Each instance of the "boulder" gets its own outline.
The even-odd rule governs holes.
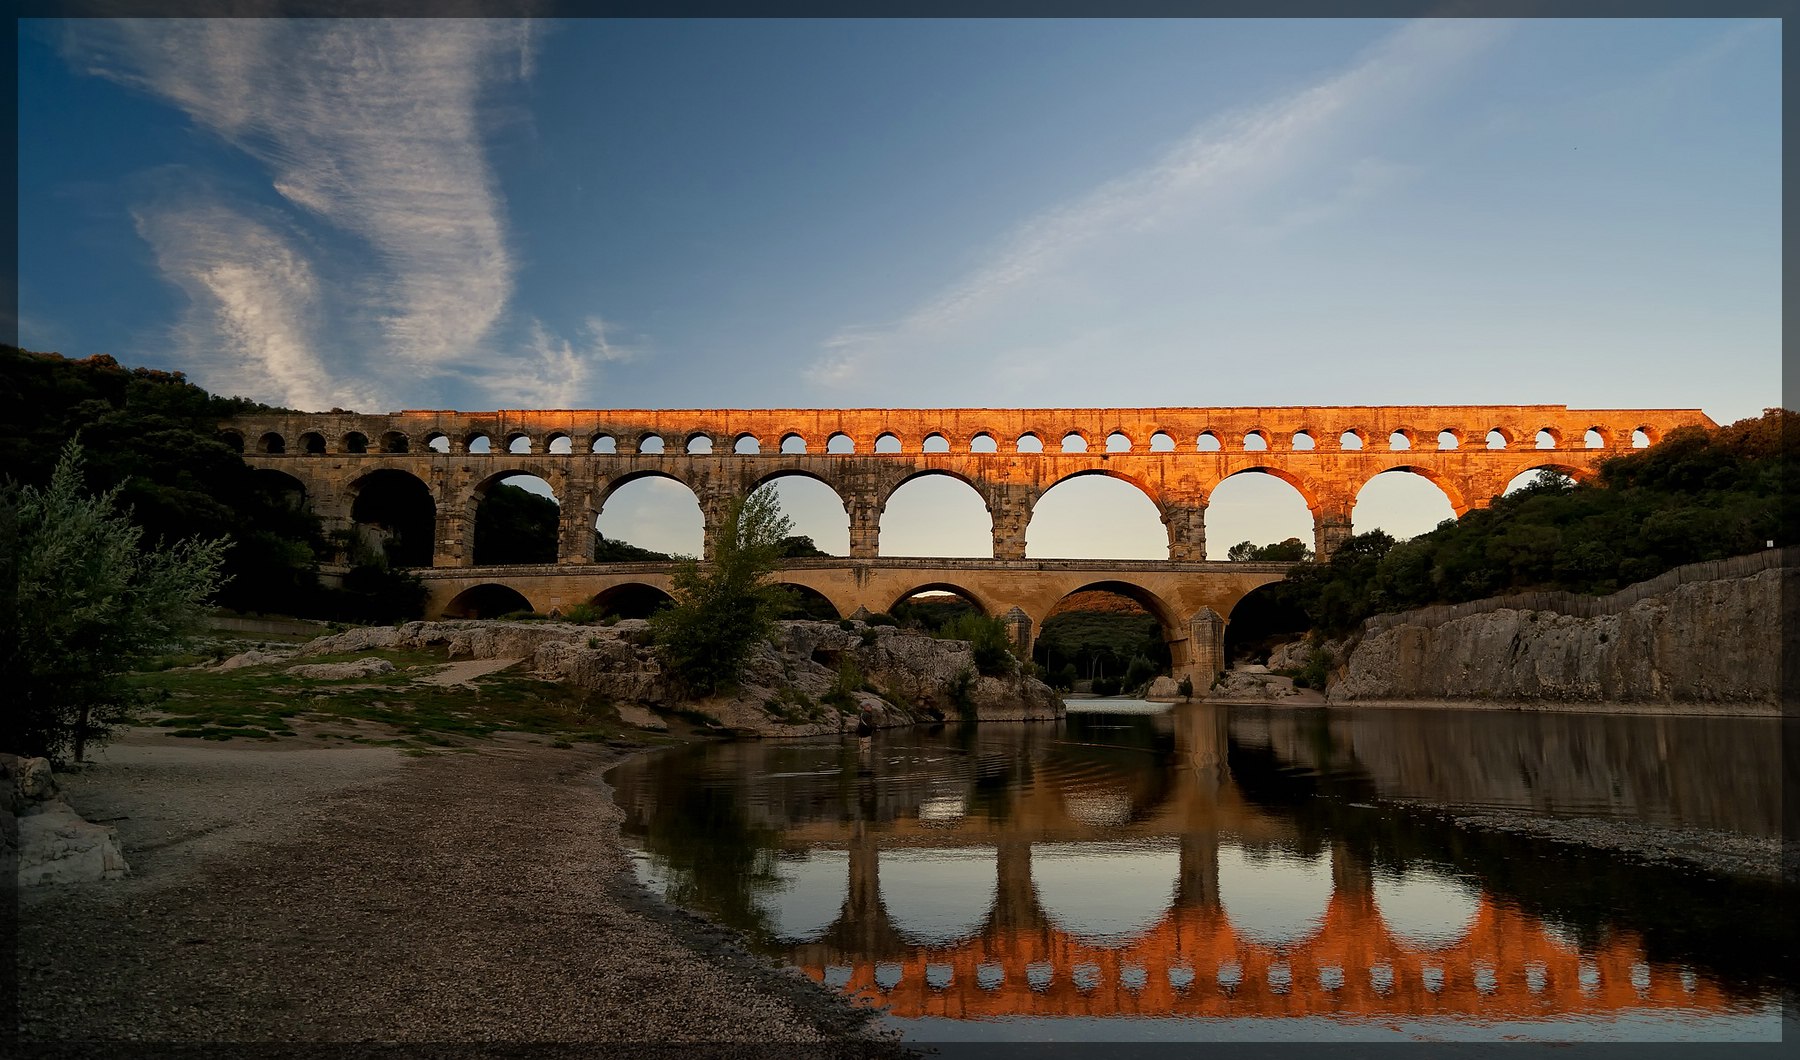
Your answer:
[[[333,680],[361,678],[394,672],[395,667],[389,660],[378,658],[366,658],[357,660],[335,663],[304,664],[288,667],[285,673],[308,680]]]
[[[231,671],[243,668],[280,662],[289,658],[292,653],[276,652],[252,649],[227,658],[213,668],[217,671]]]
[[[9,807],[17,819],[17,881],[20,886],[101,881],[121,878],[130,870],[118,846],[116,828],[84,821],[60,795],[48,760],[0,755],[0,771],[4,771]]]
[[[1163,675],[1153,679],[1146,690],[1145,697],[1149,700],[1174,700],[1180,698],[1179,683],[1171,676]]]

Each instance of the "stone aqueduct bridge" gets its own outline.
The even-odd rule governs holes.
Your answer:
[[[1079,409],[641,410],[261,414],[237,417],[219,426],[252,466],[292,476],[328,530],[351,529],[359,496],[401,471],[424,483],[434,504],[429,613],[442,614],[465,591],[487,583],[508,586],[541,610],[568,606],[630,581],[667,588],[667,568],[594,564],[592,528],[613,491],[638,478],[665,477],[687,484],[700,502],[708,553],[731,499],[775,478],[796,475],[817,479],[836,491],[849,516],[849,559],[794,563],[783,578],[821,592],[843,614],[882,611],[914,590],[955,589],[995,614],[1009,614],[1023,642],[1065,594],[1098,583],[1140,599],[1162,620],[1178,673],[1206,676],[1220,668],[1223,624],[1239,598],[1282,575],[1278,565],[1205,563],[1205,514],[1212,491],[1231,475],[1261,471],[1293,484],[1313,513],[1317,554],[1325,557],[1352,532],[1351,515],[1359,490],[1377,474],[1398,469],[1423,476],[1443,490],[1456,514],[1487,505],[1517,474],[1544,466],[1586,478],[1601,459],[1685,425],[1716,426],[1701,410],[1590,410],[1535,406],[1469,406]],[[1083,475],[1106,475],[1131,483],[1154,502],[1169,536],[1168,561],[1028,561],[1026,531],[1036,502],[1058,482]],[[899,560],[878,555],[880,516],[893,493],[914,477],[947,474],[975,488],[992,516],[992,560]],[[537,568],[472,568],[475,509],[493,485],[520,473],[547,481],[562,512],[557,565]]]

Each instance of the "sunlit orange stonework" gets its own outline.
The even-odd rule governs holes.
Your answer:
[[[436,505],[428,613],[442,614],[463,591],[485,584],[508,585],[540,610],[565,608],[627,581],[668,588],[667,568],[594,565],[592,527],[611,493],[634,479],[660,475],[691,487],[703,514],[708,551],[730,499],[780,476],[816,478],[837,492],[849,516],[849,559],[798,562],[783,577],[819,590],[844,614],[882,611],[912,591],[929,586],[956,589],[1012,623],[1024,644],[1063,594],[1100,584],[1140,599],[1163,623],[1178,673],[1204,678],[1220,669],[1223,627],[1237,599],[1282,575],[1279,565],[1205,563],[1205,513],[1212,491],[1231,475],[1257,470],[1293,484],[1313,512],[1315,550],[1325,557],[1352,533],[1351,513],[1361,488],[1378,473],[1401,470],[1424,476],[1443,491],[1456,515],[1485,505],[1522,471],[1549,467],[1583,479],[1605,458],[1630,450],[1634,433],[1652,443],[1677,426],[1716,426],[1698,409],[1581,410],[1554,405],[1462,406],[1077,409],[638,410],[256,414],[219,425],[254,467],[291,475],[328,531],[352,527],[351,510],[365,477],[380,468],[408,472],[426,485]],[[1025,560],[1027,529],[1036,501],[1061,480],[1103,474],[1130,482],[1154,502],[1169,536],[1167,561]],[[897,560],[879,555],[880,514],[898,487],[925,474],[947,474],[971,485],[983,499],[992,519],[992,560]],[[546,480],[562,508],[557,566],[473,568],[475,508],[492,485],[519,473]],[[492,452],[471,452],[485,439]]]

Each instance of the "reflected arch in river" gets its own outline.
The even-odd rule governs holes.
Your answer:
[[[995,903],[997,891],[997,850],[991,846],[887,849],[881,852],[879,866],[881,897],[890,923],[903,940],[916,945],[944,945],[975,936],[986,922]]]
[[[1307,858],[1284,852],[1258,850],[1238,845],[1221,845],[1218,857],[1218,888],[1220,904],[1238,936],[1266,946],[1291,946],[1319,932],[1334,889],[1330,861],[1324,856]]]
[[[843,849],[819,849],[778,857],[773,860],[771,887],[764,902],[770,932],[779,940],[786,942],[804,942],[816,939],[841,918],[848,898],[849,854]]]
[[[1452,876],[1415,866],[1402,873],[1375,872],[1372,880],[1371,893],[1390,934],[1400,941],[1421,949],[1433,950],[1450,947],[1465,938],[1480,913],[1480,889]]]
[[[1118,849],[1110,844],[1084,843],[1045,843],[1033,845],[1031,875],[1041,909],[1052,924],[1087,944],[1111,948],[1124,946],[1146,935],[1168,916],[1176,897],[1181,871],[1179,843],[1171,840],[1165,844]],[[1094,872],[1094,866],[1104,863],[1105,872]]]

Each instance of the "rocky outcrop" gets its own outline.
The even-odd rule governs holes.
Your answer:
[[[626,619],[607,627],[548,622],[467,621],[411,623],[355,630],[316,639],[301,650],[303,655],[336,654],[387,648],[408,651],[443,646],[453,658],[526,658],[537,673],[589,689],[619,705],[692,711],[727,729],[755,735],[793,736],[835,733],[863,726],[890,727],[934,720],[1021,721],[1060,718],[1066,709],[1051,687],[1017,669],[998,677],[978,674],[969,644],[885,626],[803,621],[781,623],[775,636],[750,654],[733,695],[684,700],[654,655],[646,622]]]
[[[17,850],[7,852],[16,859],[19,886],[100,881],[121,878],[130,870],[118,846],[116,829],[82,819],[59,794],[48,760],[0,754],[0,783],[3,787],[7,813],[17,818]],[[5,830],[9,841],[15,833],[10,828]]]
[[[346,662],[332,663],[302,664],[286,668],[288,675],[311,680],[337,680],[369,677],[393,672],[395,668],[389,660],[377,658],[365,658]]]
[[[1579,617],[1554,611],[1503,607],[1437,622],[1400,615],[1364,633],[1328,691],[1330,702],[1495,700],[1547,704],[1614,704],[1661,708],[1774,712],[1779,709],[1781,586],[1784,570],[1777,567],[1751,576],[1681,584],[1612,612]]]

